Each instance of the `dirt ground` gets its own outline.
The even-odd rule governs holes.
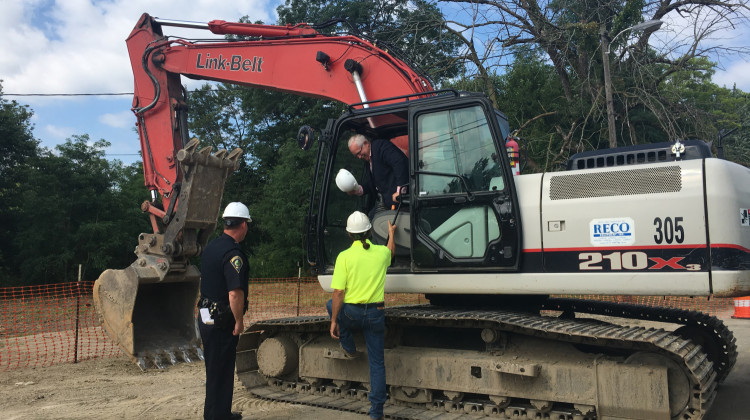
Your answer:
[[[201,419],[204,390],[204,367],[202,363],[179,364],[160,371],[155,369],[142,372],[125,357],[86,360],[77,364],[62,364],[40,368],[23,368],[0,373],[0,417],[7,420],[26,419]],[[721,316],[737,337],[739,353],[738,364],[722,386],[707,420],[750,420],[750,327],[750,319],[732,319],[728,316]],[[242,411],[245,419],[301,419],[322,420],[339,419],[344,420],[365,419],[366,416],[297,405],[269,402],[252,398],[237,381],[235,387],[234,410]]]

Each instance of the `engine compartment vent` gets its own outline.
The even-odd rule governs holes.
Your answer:
[[[574,155],[568,160],[567,170],[574,170],[621,166],[674,161],[678,160],[676,154],[672,152],[673,141],[658,143],[646,144],[583,152]],[[685,140],[680,142],[684,145],[685,151],[681,153],[680,160],[700,159],[712,157],[711,144],[700,140]]]
[[[621,170],[565,175],[553,175],[550,180],[550,200],[557,200],[615,196],[650,194],[672,192],[679,192],[682,186],[681,171],[680,167],[676,165],[663,167]]]

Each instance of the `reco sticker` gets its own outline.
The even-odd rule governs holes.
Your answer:
[[[590,223],[590,241],[592,245],[597,246],[624,245],[631,245],[635,243],[635,228],[633,218],[612,218],[610,219],[593,219]]]
[[[741,226],[750,226],[750,209],[744,208],[746,209],[740,209],[740,222]]]

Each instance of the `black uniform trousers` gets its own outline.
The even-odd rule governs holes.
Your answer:
[[[199,319],[199,328],[203,345],[206,370],[206,395],[204,407],[204,420],[221,420],[228,419],[231,414],[231,410],[234,382],[234,375],[236,356],[236,349],[239,337],[232,335],[232,330],[211,325],[206,325]]]

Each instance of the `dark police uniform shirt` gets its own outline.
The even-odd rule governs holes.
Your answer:
[[[247,258],[240,248],[239,244],[230,236],[225,233],[209,243],[204,250],[201,260],[201,282],[200,286],[201,296],[217,302],[229,305],[228,292],[238,288],[243,290],[246,302],[248,298],[248,267]]]

